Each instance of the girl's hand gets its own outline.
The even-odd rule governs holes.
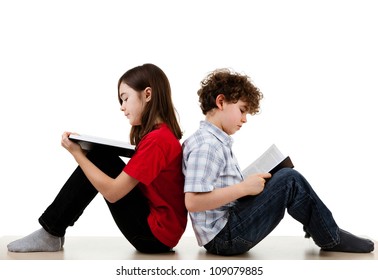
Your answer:
[[[84,153],[80,145],[72,141],[68,138],[71,134],[76,134],[74,133],[68,132],[64,132],[62,136],[61,143],[62,146],[67,150],[75,157],[75,156],[80,154],[84,154]]]
[[[266,179],[271,178],[271,174],[269,173],[262,173],[258,174],[254,174],[247,177],[242,183],[244,190],[246,193],[246,195],[256,195],[260,193],[264,190]]]

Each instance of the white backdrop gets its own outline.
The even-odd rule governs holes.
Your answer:
[[[220,67],[228,67],[250,75],[265,97],[261,105],[261,114],[248,118],[248,123],[235,136],[234,152],[238,156],[241,167],[245,167],[272,143],[291,156],[298,170],[306,176],[319,195],[332,211],[341,228],[378,239],[377,212],[377,166],[375,162],[378,157],[376,127],[377,113],[377,87],[378,43],[376,33],[378,22],[374,1],[361,0],[357,1],[172,1],[16,1],[1,1],[0,9],[1,42],[0,46],[1,138],[0,152],[1,158],[0,235],[25,235],[40,227],[36,219],[53,199],[76,165],[70,154],[60,147],[60,135],[66,130],[121,140],[128,139],[129,127],[128,122],[120,111],[117,99],[117,80],[127,69],[148,62],[156,64],[165,71],[171,82],[175,102],[186,138],[197,128],[202,116],[198,106],[196,93],[201,79],[210,71]],[[68,229],[67,235],[120,235],[102,199],[98,196],[73,228]],[[301,226],[288,215],[272,234],[277,235],[303,235]],[[185,235],[193,236],[191,225]]]

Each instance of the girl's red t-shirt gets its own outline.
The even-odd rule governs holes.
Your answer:
[[[174,135],[166,124],[161,124],[158,128],[144,136],[138,145],[135,153],[124,168],[124,171],[130,176],[138,180],[138,186],[149,201],[150,211],[148,218],[148,222],[152,232],[162,243],[172,248],[177,245],[178,242],[185,230],[187,222],[187,212],[184,200],[184,176],[182,172],[182,148],[180,142]]]

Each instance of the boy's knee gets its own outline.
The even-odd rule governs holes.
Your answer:
[[[292,168],[283,168],[281,169],[274,174],[273,176],[278,177],[282,177],[293,176],[295,177],[300,176],[299,172]]]

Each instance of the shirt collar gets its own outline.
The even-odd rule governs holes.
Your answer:
[[[220,141],[226,145],[232,147],[233,141],[233,140],[230,135],[229,135],[219,128],[210,122],[206,121],[201,121],[200,124],[200,129],[204,129],[206,130],[213,135]]]

